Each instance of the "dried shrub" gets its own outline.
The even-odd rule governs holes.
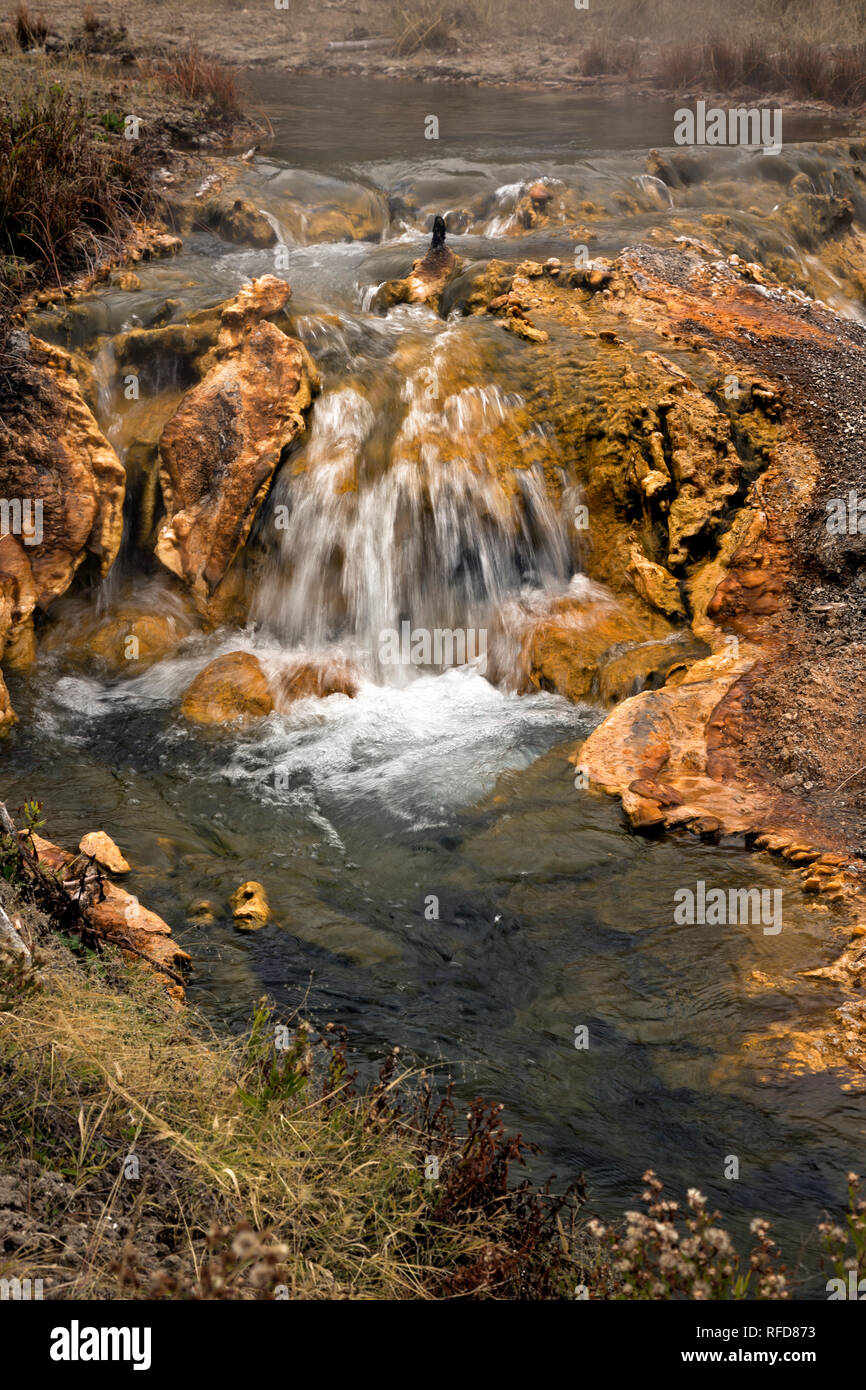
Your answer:
[[[585,76],[618,75],[626,73],[635,74],[639,67],[639,48],[635,41],[625,41],[614,43],[604,40],[597,40],[588,44],[581,54],[579,65],[580,72]]]
[[[866,98],[866,43],[831,48],[801,41],[788,41],[773,53],[760,38],[754,36],[739,42],[715,38],[703,44],[675,44],[663,49],[660,56],[660,74],[666,86],[677,89],[701,86],[708,92],[733,92],[744,89],[766,94],[788,92],[801,99],[822,100],[839,105],[857,105]]]
[[[195,43],[160,63],[152,71],[168,89],[207,108],[223,118],[241,115],[242,99],[237,75],[234,69],[206,55]]]
[[[703,51],[695,44],[672,44],[664,47],[659,57],[659,72],[666,86],[676,89],[688,88],[700,78],[702,70]]]
[[[68,273],[96,265],[108,253],[117,251],[135,220],[148,210],[153,197],[146,156],[140,143],[93,132],[86,104],[54,85],[45,93],[24,100],[17,109],[5,103],[0,106],[0,186],[5,194],[0,206],[0,254],[10,261],[30,265],[35,280],[49,274],[59,285]],[[13,266],[7,265],[7,284]]]
[[[392,51],[397,56],[408,56],[426,48],[433,49],[442,48],[450,45],[460,18],[458,7],[443,0],[415,0],[410,6],[403,0],[398,0],[392,7],[391,25],[394,36]]]
[[[28,50],[35,47],[41,47],[45,42],[48,32],[48,26],[43,14],[32,15],[25,3],[19,3],[12,14],[12,20],[18,45],[23,50]]]

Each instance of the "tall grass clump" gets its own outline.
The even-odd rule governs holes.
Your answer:
[[[658,72],[666,86],[678,90],[701,88],[708,93],[763,95],[767,96],[788,93],[801,100],[820,100],[836,105],[860,105],[866,98],[866,42],[843,46],[823,46],[805,41],[785,41],[774,50],[761,38],[754,36],[738,41],[716,38],[700,43],[667,45],[659,52]]]
[[[93,131],[86,104],[54,85],[43,93],[24,98],[18,106],[0,102],[0,261],[6,281],[16,273],[39,281],[46,273],[60,283],[64,274],[98,264],[103,255],[117,250],[136,219],[146,211],[152,193],[145,159],[136,143]]]
[[[201,105],[212,112],[226,118],[241,115],[242,97],[237,75],[234,69],[208,56],[195,43],[156,65],[152,71],[167,89]]]
[[[25,50],[42,46],[45,42],[48,32],[48,26],[43,14],[33,15],[25,3],[19,3],[12,14],[12,22],[17,42],[20,49]]]

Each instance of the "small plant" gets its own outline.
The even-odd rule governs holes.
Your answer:
[[[265,997],[257,1004],[246,1042],[243,1073],[238,1082],[238,1095],[252,1108],[265,1109],[272,1101],[284,1101],[296,1096],[305,1089],[313,1064],[309,1025],[301,1022],[290,1035],[288,1028],[275,1025],[273,1010]]]
[[[642,1176],[646,1186],[641,1198],[645,1209],[625,1212],[625,1230],[607,1226],[596,1219],[588,1223],[587,1232],[599,1248],[590,1280],[590,1294],[617,1300],[737,1300],[753,1297],[765,1300],[782,1300],[789,1297],[785,1267],[779,1262],[779,1253],[769,1234],[768,1221],[756,1217],[750,1227],[756,1243],[747,1263],[742,1262],[729,1235],[719,1224],[719,1213],[709,1210],[706,1198],[696,1189],[688,1189],[686,1211],[681,1213],[679,1202],[663,1198],[663,1185],[651,1169]]]
[[[114,134],[122,134],[124,130],[125,124],[124,116],[113,111],[103,112],[99,119],[103,128],[107,133]]]
[[[837,1296],[861,1298],[859,1286],[861,1279],[866,1278],[866,1200],[860,1195],[861,1181],[856,1173],[848,1173],[848,1210],[844,1227],[833,1221],[824,1221],[819,1227],[823,1240],[825,1255],[822,1263],[832,1269],[835,1279],[841,1282],[841,1290],[837,1290]]]
[[[21,810],[25,831],[29,834],[44,827],[46,823],[42,813],[42,804],[37,800],[33,799],[25,802]]]

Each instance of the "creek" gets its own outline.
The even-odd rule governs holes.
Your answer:
[[[107,829],[134,865],[127,887],[166,919],[195,962],[188,997],[221,1027],[240,1028],[264,991],[284,1009],[347,1025],[354,1059],[366,1076],[388,1050],[450,1070],[462,1101],[479,1094],[505,1103],[504,1119],[545,1150],[536,1172],[566,1180],[586,1171],[594,1208],[609,1216],[633,1205],[645,1167],[655,1167],[675,1197],[697,1185],[742,1234],[755,1213],[771,1218],[791,1263],[814,1244],[821,1210],[844,1199],[846,1171],[862,1168],[862,1107],[831,1075],[797,1076],[744,1050],[747,1039],[781,1023],[804,1028],[833,1004],[833,986],[805,987],[796,973],[830,963],[834,950],[789,871],[738,843],[633,836],[616,801],[577,789],[567,753],[604,716],[601,708],[492,685],[476,667],[420,671],[374,659],[382,629],[485,627],[509,602],[593,589],[575,561],[567,524],[575,503],[566,457],[547,418],[527,416],[526,349],[488,316],[443,318],[406,304],[379,316],[369,308],[376,286],[422,254],[433,213],[452,213],[449,243],[464,259],[573,257],[574,235],[564,229],[514,229],[519,188],[538,177],[576,190],[594,207],[592,255],[615,254],[681,208],[707,208],[739,221],[770,255],[787,237],[771,218],[779,167],[831,179],[833,158],[820,145],[843,128],[816,114],[785,117],[785,148],[772,169],[743,151],[701,151],[705,177],[674,193],[644,171],[648,148],[673,146],[673,107],[543,93],[258,76],[254,93],[274,124],[274,141],[243,168],[241,188],[281,229],[294,325],[323,376],[308,435],[273,487],[267,508],[284,507],[288,521],[263,565],[247,628],[193,637],[176,654],[131,677],[81,671],[57,645],[9,683],[20,720],[5,773],[6,801],[43,800],[53,840],[74,844],[85,829]],[[111,337],[135,323],[149,326],[171,298],[174,319],[227,298],[252,276],[274,272],[274,255],[192,232],[178,258],[141,265],[137,293],[105,285],[89,296],[72,344],[92,350],[101,385],[100,422],[123,459],[130,458],[152,400],[127,403],[111,361]],[[364,674],[357,697],[311,701],[231,736],[205,736],[179,716],[180,693],[215,654],[241,649],[268,659],[322,651],[358,662]],[[757,926],[675,925],[675,893],[701,881],[784,892],[784,930],[769,937]],[[161,612],[171,601],[165,583],[130,543],[93,601],[108,612],[122,593]],[[275,921],[252,935],[235,930],[227,900],[247,878],[265,884]],[[369,240],[315,241],[297,210],[326,204],[364,223]],[[518,495],[504,490],[495,466],[503,430],[522,458]],[[200,898],[215,904],[214,921],[196,924],[187,911]],[[551,468],[563,478],[558,507],[540,481]],[[169,362],[157,386],[166,398],[182,389]],[[828,275],[797,251],[827,297]],[[440,140],[424,140],[425,119],[438,115]],[[740,1157],[739,1181],[723,1178],[729,1154]],[[577,1027],[589,1027],[589,1048],[574,1047]],[[860,314],[839,288],[835,308]]]

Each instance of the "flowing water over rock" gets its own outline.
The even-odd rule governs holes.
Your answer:
[[[433,215],[443,212],[464,271],[448,292],[456,300],[490,257],[571,262],[584,239],[592,256],[616,252],[673,219],[732,250],[786,270],[789,282],[861,317],[856,285],[773,212],[798,170],[815,196],[850,194],[832,151],[813,142],[839,132],[815,117],[787,123],[788,146],[774,160],[739,151],[692,154],[663,179],[646,169],[648,145],[671,145],[672,111],[664,105],[639,127],[614,106],[562,97],[421,89],[293,81],[290,94],[268,78],[260,92],[275,125],[275,144],[252,162],[229,161],[231,195],[249,199],[276,232],[276,246],[240,247],[193,228],[180,257],[140,267],[140,290],[106,288],[79,302],[63,324],[43,313],[33,330],[74,347],[93,346],[99,420],[127,468],[130,482],[122,556],[94,596],[98,615],[127,611],[174,623],[172,640],[130,671],[95,667],[87,659],[94,600],[67,599],[34,672],[9,679],[19,716],[6,799],[41,798],[58,841],[104,826],[134,865],[128,885],[168,921],[196,964],[189,997],[226,1023],[242,1020],[264,989],[287,1005],[347,1024],[354,1048],[371,1062],[390,1046],[452,1067],[464,1098],[479,1093],[505,1101],[507,1119],[546,1147],[544,1166],[567,1178],[584,1168],[603,1211],[628,1205],[648,1164],[674,1186],[697,1185],[740,1219],[768,1213],[797,1239],[838,1195],[862,1145],[862,1120],[836,1081],[735,1064],[750,1036],[824,1006],[797,988],[795,975],[832,959],[821,925],[779,866],[732,843],[632,837],[615,802],[581,791],[566,755],[602,718],[602,708],[522,684],[514,618],[573,603],[599,614],[613,598],[586,575],[574,471],[524,343],[487,315],[447,318],[412,303],[374,312],[375,291],[423,252]],[[241,631],[227,623],[208,633],[141,552],[155,529],[156,440],[193,380],[198,343],[141,359],[141,399],[127,401],[117,351],[131,353],[130,329],[180,324],[270,272],[293,285],[288,329],[306,345],[323,380],[308,431],[291,450],[254,525]],[[302,660],[351,663],[358,693],[305,700],[229,734],[193,729],[178,713],[183,692],[208,661],[237,650],[254,653],[269,674]],[[674,893],[699,881],[785,890],[785,928],[778,939],[754,927],[674,926]],[[408,663],[382,640],[404,630],[485,633],[461,664],[433,650]],[[229,897],[248,878],[266,885],[274,921],[252,936],[233,930]],[[440,145],[422,139],[430,105],[442,108]],[[740,1181],[722,1180],[726,1155],[740,1156]],[[574,1047],[579,1026],[589,1026],[589,1050]],[[678,641],[667,626],[644,641]]]

